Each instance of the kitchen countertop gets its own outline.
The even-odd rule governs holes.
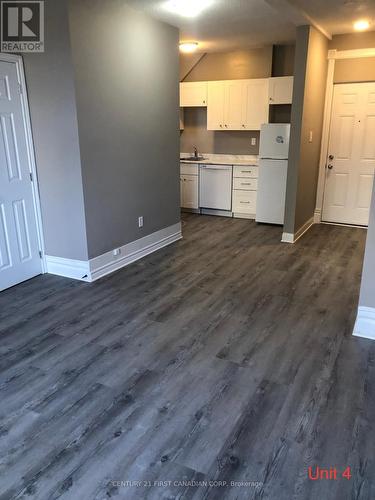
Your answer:
[[[259,162],[259,157],[256,155],[232,155],[216,154],[212,154],[198,153],[205,158],[204,160],[192,161],[184,161],[183,157],[184,158],[192,156],[192,153],[180,153],[180,162],[189,164],[215,164],[232,165],[236,165],[257,166]]]

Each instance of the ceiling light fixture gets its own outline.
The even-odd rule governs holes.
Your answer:
[[[188,17],[192,18],[197,16],[205,9],[211,5],[213,0],[167,0],[164,4],[164,8],[170,12],[179,15],[183,17]]]
[[[354,29],[357,31],[363,31],[367,30],[370,26],[370,25],[369,21],[365,20],[359,20],[354,23]]]
[[[184,42],[179,44],[180,51],[186,53],[191,53],[195,51],[198,47],[198,43],[196,42]]]

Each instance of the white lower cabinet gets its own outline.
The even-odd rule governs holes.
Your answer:
[[[258,170],[258,166],[241,166],[235,165],[233,171],[233,182],[232,205],[233,216],[241,218],[255,219],[256,209],[257,194]]]
[[[181,164],[180,175],[180,203],[182,208],[193,210],[198,210],[199,206],[199,198],[198,167],[196,166],[185,165]]]

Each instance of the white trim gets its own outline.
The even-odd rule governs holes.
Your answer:
[[[282,240],[280,240],[284,243],[294,243],[294,234],[292,233],[283,232],[282,235]]]
[[[359,306],[356,320],[353,333],[354,336],[361,337],[373,340],[375,340],[375,308]]]
[[[295,233],[291,233],[283,232],[281,241],[284,243],[294,243],[304,235],[314,224],[314,217],[312,217]]]
[[[26,142],[29,167],[34,180],[32,184],[33,199],[39,249],[42,255],[41,262],[42,271],[43,273],[47,272],[47,266],[45,256],[45,252],[43,230],[38,183],[35,155],[32,133],[29,107],[26,89],[23,61],[20,55],[5,53],[0,53],[0,61],[15,63],[17,72],[18,82],[21,87],[21,101],[23,118],[25,129]]]
[[[319,165],[319,172],[317,192],[316,205],[315,214],[314,212],[315,222],[319,223],[321,220],[324,198],[324,194],[326,177],[326,160],[328,155],[329,139],[331,122],[331,118],[333,98],[333,92],[334,88],[333,84],[334,80],[335,59],[329,59],[328,64],[328,68],[326,84],[326,92],[324,110],[323,126],[322,131],[321,149]]]
[[[181,227],[180,222],[127,244],[119,248],[120,252],[118,256],[114,256],[113,250],[94,258],[89,261],[90,269],[91,281],[94,281],[104,276],[130,264],[140,259],[145,256],[181,239],[182,238]]]
[[[322,132],[321,149],[319,168],[319,174],[316,201],[315,218],[315,222],[321,222],[323,208],[326,174],[326,162],[328,154],[329,140],[333,97],[335,60],[375,57],[375,48],[368,48],[366,49],[360,49],[339,51],[335,49],[329,50],[327,55],[328,61],[328,67],[324,113],[323,128]]]
[[[375,48],[366,48],[362,49],[358,49],[350,50],[339,51],[335,50],[333,55],[333,50],[331,57],[338,60],[339,59],[349,59],[362,58],[375,57]]]
[[[52,256],[46,256],[47,268],[48,273],[88,282],[93,282],[100,278],[132,263],[182,238],[181,227],[180,222],[162,229],[151,234],[96,257],[86,261],[68,259]],[[115,250],[119,251],[118,255],[114,254]]]
[[[321,209],[317,208],[316,208],[314,212],[314,223],[317,224],[321,223],[322,222],[321,219]]]
[[[88,282],[91,281],[89,261],[84,261],[69,259],[45,255],[47,267],[47,272],[56,275]]]

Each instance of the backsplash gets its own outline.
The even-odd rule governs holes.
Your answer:
[[[186,152],[193,151],[193,147],[197,147],[198,151],[215,154],[254,155],[258,155],[259,151],[259,141],[260,131],[254,131],[247,132],[241,131],[213,131],[207,130],[207,112],[206,108],[184,108],[184,123],[185,129],[181,132],[180,141],[180,151]],[[256,145],[252,147],[251,142],[252,137],[256,139]]]
[[[193,152],[194,147],[197,147],[198,151],[214,154],[259,155],[259,147],[260,131],[213,131],[207,130],[207,109],[196,107],[194,108],[184,108],[184,124],[185,128],[180,135],[180,151],[185,152]],[[291,117],[291,105],[279,105],[275,106],[270,106],[270,123],[290,123]],[[250,143],[253,137],[256,141],[255,147]]]

